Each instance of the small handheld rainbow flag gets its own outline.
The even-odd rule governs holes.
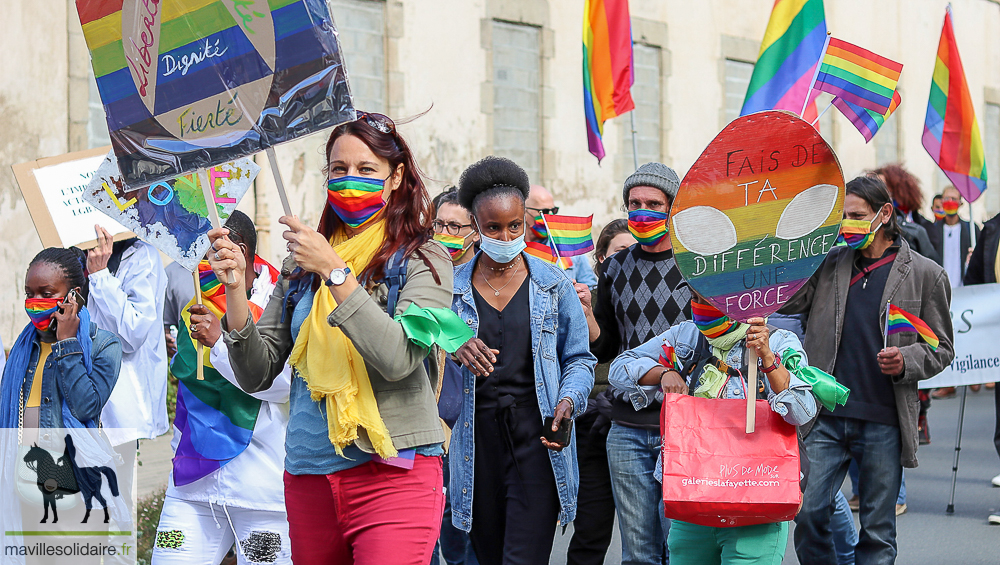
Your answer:
[[[560,215],[543,215],[549,238],[550,244],[555,246],[560,257],[570,257],[585,254],[595,249],[592,239],[592,215],[587,217],[579,217]]]
[[[544,243],[536,241],[526,242],[526,247],[525,252],[534,257],[554,265],[556,264],[556,258],[550,247]],[[568,257],[561,257],[559,265],[562,269],[569,269],[573,264],[572,260]]]
[[[964,198],[970,202],[975,201],[987,187],[987,173],[984,148],[978,125],[970,92],[961,61],[952,23],[950,7],[946,13],[935,62],[922,137],[922,145]]]
[[[912,332],[917,333],[936,351],[939,344],[939,340],[936,335],[925,322],[918,317],[894,305],[889,304],[887,313],[886,328],[886,336],[903,332]]]
[[[842,98],[854,104],[884,115],[889,111],[903,65],[845,41],[835,38],[830,38],[815,81],[813,88]]]
[[[877,131],[897,108],[902,100],[898,90],[893,93],[893,97],[888,112],[881,114],[854,104],[838,96],[832,100],[832,104],[838,108],[852,123],[866,139],[866,143],[871,141]]]

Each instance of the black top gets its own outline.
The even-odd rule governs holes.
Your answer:
[[[537,395],[535,391],[534,368],[530,328],[526,326],[530,318],[529,291],[530,281],[526,278],[502,312],[498,311],[483,298],[473,285],[473,294],[479,318],[478,337],[491,349],[499,350],[493,372],[486,377],[476,377],[476,404],[477,412],[484,408],[496,408],[499,396],[510,396],[528,403],[533,401],[537,406]]]
[[[598,359],[599,363],[608,363],[625,350],[634,348],[661,334],[672,326],[690,318],[690,291],[678,269],[672,250],[654,253],[645,251],[637,244],[608,258],[602,265],[594,308],[595,319],[601,330],[601,336],[591,344],[591,351]],[[619,391],[613,391],[612,419],[621,424],[649,429],[659,429],[660,403],[654,401],[646,408],[636,412],[629,400]]]
[[[890,377],[882,373],[878,365],[877,356],[884,346],[884,327],[879,315],[885,283],[894,265],[890,262],[875,269],[867,276],[867,284],[863,278],[850,287],[847,297],[842,336],[833,373],[837,380],[851,390],[845,406],[838,406],[832,415],[857,419],[895,426],[899,426],[894,388]],[[880,259],[867,259],[856,253],[857,257],[852,272],[852,277],[875,263]],[[890,247],[885,253],[890,254],[898,251],[898,240],[896,245]],[[823,414],[829,415],[832,413],[823,408]]]

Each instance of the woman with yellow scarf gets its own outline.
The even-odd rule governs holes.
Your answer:
[[[453,352],[472,332],[449,310],[453,277],[450,256],[439,243],[431,240],[431,204],[410,149],[387,116],[358,112],[358,120],[336,127],[327,142],[328,202],[316,231],[294,217],[282,216],[289,253],[271,300],[257,323],[249,316],[244,279],[245,258],[226,236],[226,229],[210,232],[209,262],[221,281],[230,280],[224,271],[233,270],[236,282],[226,285],[227,313],[222,325],[231,363],[241,387],[249,393],[267,389],[286,361],[293,367],[286,446],[284,484],[292,558],[297,565],[340,563],[427,564],[439,532],[444,501],[441,462],[443,435],[435,404],[438,375],[431,349],[434,344]]]

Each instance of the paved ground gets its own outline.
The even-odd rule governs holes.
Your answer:
[[[955,503],[955,513],[949,516],[945,512],[949,498],[959,399],[935,400],[929,414],[933,444],[921,447],[918,456],[921,464],[917,469],[907,470],[908,512],[899,518],[897,523],[899,554],[897,560],[898,565],[1000,565],[1000,526],[987,526],[986,516],[1000,511],[1000,488],[991,488],[990,479],[1000,472],[1000,463],[992,441],[994,423],[993,392],[984,390],[977,394],[969,393],[967,403]],[[564,565],[566,548],[572,533],[570,528],[565,536],[557,535],[550,563],[554,565]],[[620,565],[620,544],[616,530],[612,547],[605,561],[606,565]],[[797,565],[791,538],[783,565]]]
[[[173,455],[170,443],[172,439],[172,433],[168,433],[160,437],[152,440],[141,440],[138,457],[140,464],[138,468],[138,474],[137,497],[141,498],[153,492],[166,487],[168,478],[171,468],[171,460]]]

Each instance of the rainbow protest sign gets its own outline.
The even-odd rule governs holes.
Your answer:
[[[355,118],[336,31],[326,3],[307,0],[76,0],[119,168],[126,183],[133,188],[200,169],[206,169]]]
[[[128,187],[118,170],[112,154],[107,155],[81,196],[96,209],[109,216],[186,268],[193,272],[209,247],[207,233],[212,227],[199,175],[188,174],[157,182],[147,188],[133,189]],[[225,221],[236,207],[239,201],[252,184],[260,169],[251,159],[243,158],[233,162],[211,167],[207,173],[221,222]]]
[[[672,206],[670,236],[679,269],[692,288],[732,318],[741,321],[774,313],[803,286],[835,243],[842,217],[845,185],[840,165],[833,151],[809,123],[787,112],[765,111],[735,119],[712,141],[686,175]]]

